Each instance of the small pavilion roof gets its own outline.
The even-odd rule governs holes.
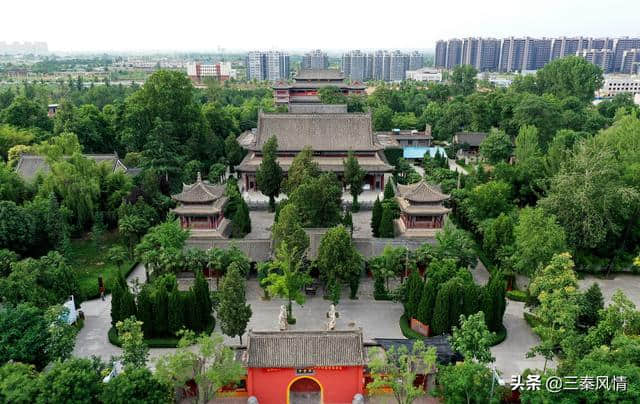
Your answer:
[[[224,186],[218,185],[214,185],[202,180],[200,172],[197,173],[197,181],[193,184],[188,185],[183,183],[183,189],[181,193],[172,195],[172,199],[185,203],[208,203],[213,202],[219,199],[223,196],[225,190]]]
[[[422,180],[420,182],[407,185],[398,184],[398,196],[403,198],[411,202],[423,203],[427,202],[440,202],[449,199],[449,195],[443,194],[435,187],[429,184],[426,181]]]
[[[303,368],[313,366],[361,366],[365,364],[362,330],[341,330],[339,331],[279,331],[249,332],[247,351],[247,366],[255,368]]]

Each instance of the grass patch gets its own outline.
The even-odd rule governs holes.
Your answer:
[[[118,269],[116,265],[109,262],[108,255],[108,250],[115,245],[122,242],[117,232],[113,232],[105,233],[104,239],[99,245],[95,245],[92,240],[77,239],[71,241],[71,248],[67,258],[75,274],[80,287],[81,292],[84,299],[92,299],[99,298],[98,278],[101,274],[105,283],[106,293],[111,293],[111,288],[115,283]],[[135,263],[133,260],[126,260],[121,267],[125,277],[134,269]]]
[[[527,294],[525,291],[517,290],[506,291],[506,297],[510,299],[511,300],[522,302],[526,302],[527,300]]]
[[[422,339],[427,337],[411,329],[408,318],[407,318],[405,314],[404,314],[400,317],[399,324],[402,332],[405,337],[405,338],[412,339]]]

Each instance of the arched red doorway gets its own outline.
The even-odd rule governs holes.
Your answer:
[[[287,400],[287,404],[322,404],[322,386],[316,379],[307,376],[303,376],[293,380],[289,385]]]

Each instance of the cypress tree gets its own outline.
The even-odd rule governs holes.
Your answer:
[[[393,187],[390,180],[385,184],[384,191],[384,198],[385,200],[394,198],[395,196],[395,191],[394,193]]]
[[[182,301],[179,290],[173,290],[168,296],[168,311],[167,318],[168,332],[174,335],[184,326],[183,314]]]
[[[192,289],[186,292],[185,292],[180,295],[181,301],[181,306],[183,311],[182,316],[184,325],[187,329],[197,331],[199,330],[199,325],[196,317],[197,309],[196,311],[195,297]]]
[[[138,309],[138,320],[142,322],[142,330],[146,338],[151,338],[154,334],[154,321],[153,304],[151,300],[151,296],[150,285],[147,284],[142,287],[138,296],[138,303],[137,301]]]
[[[379,228],[379,237],[386,238],[394,238],[394,226],[393,222],[394,218],[393,210],[388,206],[383,207],[383,212]]]
[[[121,310],[122,304],[122,298],[123,292],[120,283],[116,282],[112,288],[111,307],[111,323],[112,327],[115,327],[116,323],[123,320],[121,315],[122,309]]]
[[[167,335],[168,331],[168,295],[166,289],[163,287],[158,287],[155,292],[154,305],[154,333],[159,336],[163,336]]]
[[[449,320],[449,284],[445,283],[438,291],[434,307],[431,328],[434,335],[438,335],[446,333],[448,328]]]
[[[582,327],[591,327],[596,325],[599,320],[599,311],[604,308],[604,302],[602,293],[598,284],[594,282],[589,289],[581,296],[580,303],[581,312],[579,316],[579,322]]]
[[[220,290],[220,301],[217,313],[219,319],[222,332],[226,335],[233,337],[238,336],[240,340],[240,344],[242,344],[242,336],[246,330],[247,325],[252,313],[250,305],[246,304],[245,282],[239,271],[238,265],[234,263],[229,266],[227,273],[223,279]]]
[[[460,317],[464,312],[464,287],[459,278],[454,278],[447,282],[451,282],[449,297],[449,322],[446,333],[450,333],[453,326],[459,326]]]
[[[506,308],[505,284],[501,275],[497,274],[491,277],[488,283],[484,288],[483,293],[483,308],[488,329],[493,332],[497,332],[501,330],[503,326],[502,322],[504,313]]]
[[[196,272],[196,279],[193,288],[193,292],[196,310],[195,321],[196,330],[201,331],[205,330],[208,325],[210,324],[212,315],[212,304],[210,296],[208,284],[204,277],[203,273],[200,270]]]
[[[482,295],[482,288],[474,283],[473,282],[469,282],[464,285],[463,304],[463,313],[466,316],[476,313],[482,309],[483,296]]]
[[[438,291],[438,284],[433,280],[427,280],[424,284],[423,290],[417,311],[417,319],[424,324],[430,325],[432,323],[434,308]]]
[[[422,291],[424,287],[422,279],[418,273],[417,269],[413,269],[407,279],[406,297],[405,304],[405,314],[408,320],[412,318],[417,318],[417,312],[420,302],[422,295]]]
[[[377,196],[374,203],[372,213],[371,224],[372,232],[374,237],[379,237],[379,229],[383,211],[382,204]]]

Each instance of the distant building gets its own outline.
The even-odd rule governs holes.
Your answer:
[[[439,40],[436,44],[435,61],[435,68],[446,68],[447,54],[448,42],[443,40]]]
[[[36,178],[39,173],[44,174],[48,174],[50,171],[50,167],[44,156],[32,154],[22,154],[15,168],[16,173],[25,181],[30,181]],[[98,164],[105,164],[109,166],[112,172],[122,171],[126,174],[129,170],[119,158],[117,154],[84,154],[83,157],[92,160]],[[70,156],[64,156],[65,160]]]
[[[256,51],[249,52],[246,58],[246,71],[248,80],[269,81],[286,80],[290,78],[290,58],[288,53],[279,51],[271,51],[265,52]]]
[[[406,147],[430,147],[433,139],[431,132],[431,126],[427,125],[424,131],[412,130],[406,130],[394,129],[391,131],[383,131],[375,132],[376,136],[381,143],[384,143],[386,148],[392,146],[405,148]]]
[[[479,71],[492,71],[511,72],[534,71],[540,69],[552,60],[569,56],[581,56],[587,60],[603,68],[605,72],[633,73],[638,70],[637,63],[637,55],[640,51],[640,38],[601,38],[579,37],[569,38],[565,37],[553,38],[508,37],[501,40],[490,38],[471,38],[443,40],[436,41],[435,67],[440,68],[452,69],[459,65],[472,65]]]
[[[274,91],[274,97],[276,105],[283,105],[291,103],[319,103],[320,99],[318,93],[320,88],[328,86],[334,86],[339,88],[344,95],[357,95],[365,93],[365,85],[358,81],[355,81],[350,84],[344,82],[345,77],[343,73],[338,70],[332,69],[325,69],[323,70],[301,70],[295,77],[293,83],[281,81],[276,82],[273,87]]]
[[[420,69],[424,67],[424,55],[418,51],[413,51],[409,56],[409,63],[408,70],[416,70]]]
[[[315,70],[328,69],[329,65],[327,53],[322,52],[319,48],[310,52],[306,53],[303,57],[301,68],[304,69],[311,69]]]
[[[614,68],[614,52],[609,49],[584,49],[579,55],[589,62],[595,65],[600,67],[604,73],[609,73],[613,72]]]
[[[398,82],[404,80],[406,76],[406,72],[409,68],[410,56],[397,50],[390,53],[389,68],[389,76],[388,81]]]
[[[603,97],[612,97],[618,94],[627,93],[634,95],[640,95],[640,75],[605,75],[603,87],[598,92],[598,96]]]
[[[59,104],[49,104],[47,109],[48,117],[53,118],[56,114],[59,107]]]
[[[453,143],[457,150],[456,158],[463,159],[468,162],[477,160],[479,153],[479,149],[481,144],[487,136],[487,133],[481,132],[457,132],[453,137]]]
[[[369,63],[371,63],[369,55],[363,53],[359,50],[355,50],[342,55],[342,71],[346,77],[356,81],[360,81],[371,80],[371,76]]]
[[[442,71],[430,68],[422,68],[417,70],[408,70],[406,73],[406,79],[424,82],[442,82]]]
[[[205,80],[210,79],[223,82],[232,78],[236,79],[236,70],[231,67],[231,62],[219,62],[212,64],[208,64],[193,62],[187,64],[187,74],[190,79],[195,82],[200,83]]]

